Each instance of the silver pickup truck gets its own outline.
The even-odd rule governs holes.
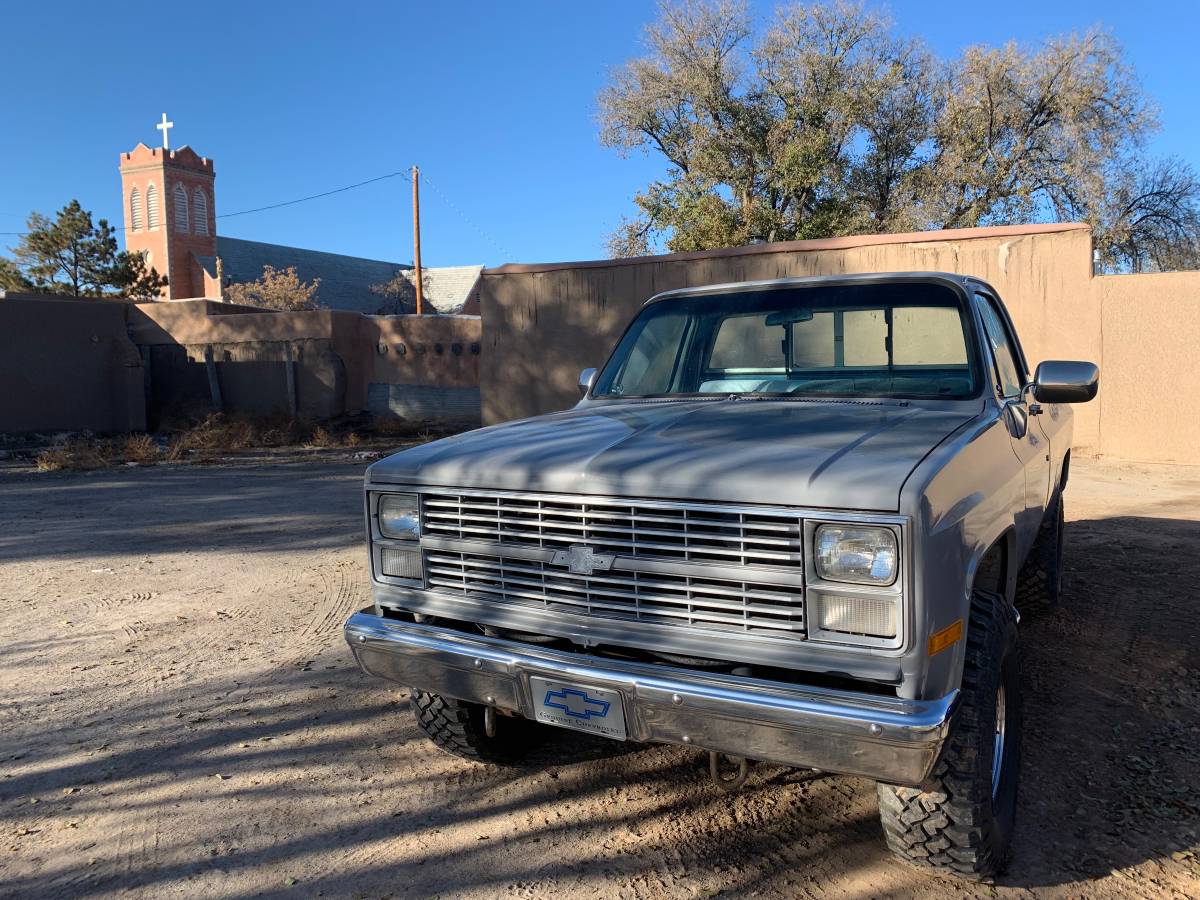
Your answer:
[[[1088,362],[1043,361],[1032,378],[1011,320],[995,291],[978,279],[940,273],[899,273],[716,285],[662,293],[643,305],[603,367],[580,375],[581,402],[570,410],[481,429],[397,453],[369,467],[365,499],[374,607],[349,619],[345,634],[362,670],[411,687],[416,722],[436,745],[466,758],[495,763],[517,762],[554,725],[621,740],[674,743],[708,751],[712,777],[725,790],[741,784],[752,759],[876,779],[887,844],[904,860],[972,878],[989,878],[1004,866],[1013,828],[1020,752],[1022,687],[1018,622],[1053,606],[1060,594],[1064,489],[1068,479],[1074,403],[1095,397],[1099,371]]]

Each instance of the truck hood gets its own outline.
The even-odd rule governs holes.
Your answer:
[[[912,405],[901,401],[790,401],[741,399],[656,402],[592,403],[561,412],[484,428],[396,453],[370,466],[368,481],[469,488],[882,511],[898,511],[900,490],[912,470],[940,441],[979,412],[979,404],[958,403],[949,408]]]

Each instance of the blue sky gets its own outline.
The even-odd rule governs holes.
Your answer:
[[[155,124],[164,110],[175,123],[171,146],[187,144],[216,162],[218,215],[325,191],[418,164],[427,178],[422,197],[423,261],[428,265],[586,259],[603,256],[603,238],[632,208],[631,197],[664,169],[659,159],[638,155],[625,159],[598,144],[594,100],[610,68],[639,53],[643,27],[655,14],[649,2],[557,3],[312,3],[298,2],[102,3],[60,2],[5,4],[4,124],[0,150],[0,232],[19,231],[30,209],[51,213],[74,197],[99,216],[121,223],[117,155],[140,142],[160,143]],[[893,0],[887,7],[902,34],[922,36],[938,53],[951,54],[972,43],[1033,42],[1054,34],[1102,23],[1118,37],[1161,113],[1163,131],[1153,140],[1154,151],[1182,156],[1200,168],[1200,7],[1196,0],[1091,1],[1013,0],[988,7],[956,0]],[[407,262],[413,245],[408,181],[398,178],[290,208],[220,220],[219,232],[233,236]],[[768,16],[775,4],[757,2],[756,15]]]

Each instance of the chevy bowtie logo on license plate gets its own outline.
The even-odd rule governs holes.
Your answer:
[[[567,550],[560,550],[555,552],[551,561],[553,565],[566,565],[572,574],[591,575],[596,571],[610,571],[615,557],[610,554],[598,554],[591,548],[584,545],[573,545]]]
[[[607,716],[610,708],[610,702],[590,697],[585,690],[567,688],[557,691],[548,691],[543,701],[544,706],[563,710],[567,715],[584,719]]]
[[[533,696],[536,720],[550,724],[600,734],[606,737],[624,740],[626,736],[622,697],[618,691],[577,684],[564,683],[531,675],[530,686]]]

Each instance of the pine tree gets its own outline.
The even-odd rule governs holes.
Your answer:
[[[12,261],[0,260],[0,279],[16,288],[81,297],[100,297],[116,294],[152,300],[168,282],[152,268],[148,269],[141,254],[119,250],[114,228],[104,219],[94,222],[91,213],[83,209],[77,200],[72,200],[52,220],[36,211],[27,218],[27,230],[14,249]]]

